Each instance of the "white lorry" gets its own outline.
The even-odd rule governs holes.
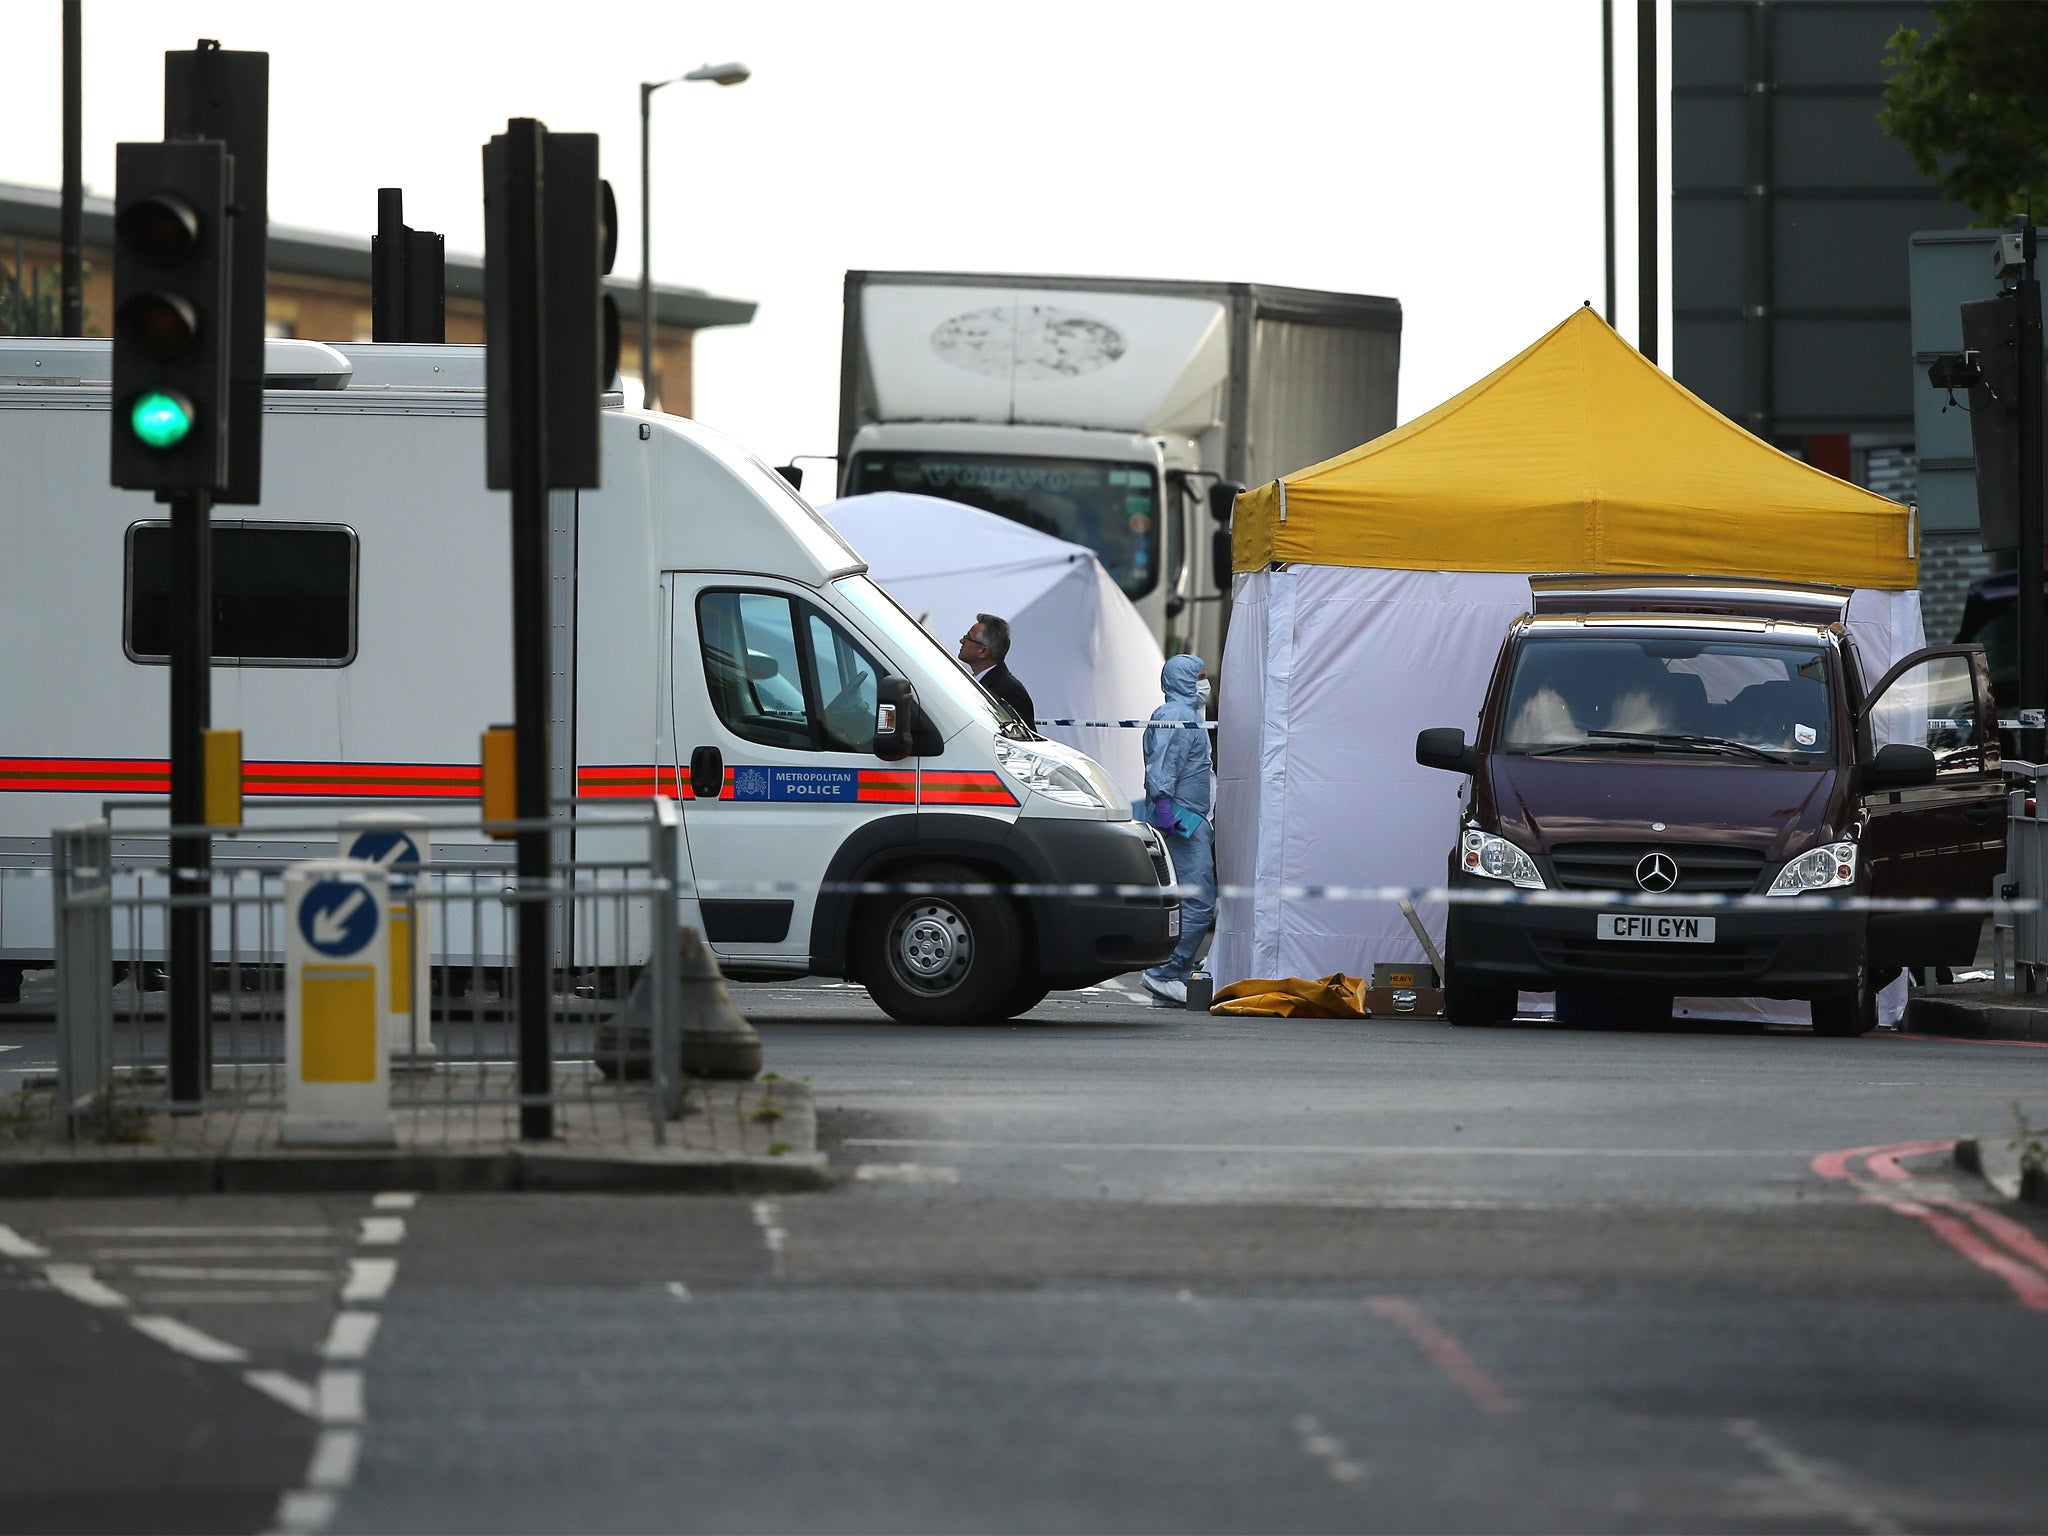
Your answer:
[[[1218,664],[1229,572],[1229,486],[1259,484],[1354,447],[1394,427],[1402,309],[1395,299],[1248,284],[957,273],[851,271],[846,273],[837,454],[841,494],[893,490],[934,495],[981,507],[1093,549],[1171,654],[1191,650]]]
[[[733,973],[849,975],[898,1018],[935,1022],[1012,1016],[1044,995],[1165,959],[1180,915],[1170,896],[845,895],[820,885],[919,881],[1168,886],[1166,849],[1091,759],[1011,725],[944,651],[867,578],[862,560],[783,480],[731,443],[683,419],[626,409],[614,394],[602,410],[602,490],[555,494],[553,764],[558,795],[678,798],[685,868],[707,892],[683,908]],[[512,714],[509,498],[484,488],[483,348],[269,342],[263,504],[215,519],[213,724],[243,731],[248,798],[326,796],[338,803],[476,797],[480,731]],[[51,828],[99,818],[104,802],[167,792],[167,527],[155,502],[108,486],[109,344],[101,340],[0,340],[0,527],[11,581],[0,611],[0,865],[47,865]],[[48,962],[52,940],[47,881],[0,880],[0,963]],[[712,896],[719,883],[783,883],[773,894]]]

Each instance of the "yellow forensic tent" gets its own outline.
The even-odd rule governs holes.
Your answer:
[[[1235,506],[1234,567],[1242,573],[1280,562],[1402,570],[1669,574],[1768,578],[1900,591],[1918,583],[1913,510],[1795,460],[1742,429],[1651,364],[1588,306],[1501,367],[1425,415],[1356,449],[1245,493]]]

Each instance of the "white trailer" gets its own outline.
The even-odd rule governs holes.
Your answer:
[[[851,271],[846,274],[838,446],[841,494],[897,489],[966,502],[1093,548],[1170,653],[1192,650],[1218,665],[1229,573],[1226,496],[1211,495],[1219,482],[1256,485],[1346,450],[1394,428],[1402,309],[1395,299],[1249,284],[958,273]]]
[[[683,909],[735,973],[851,975],[903,1018],[1005,1017],[1044,995],[1166,958],[1179,917],[1172,900],[873,896],[831,891],[839,883],[948,879],[1165,885],[1171,878],[1161,839],[1136,823],[1108,775],[1082,755],[1007,724],[981,689],[867,578],[862,560],[782,479],[728,440],[679,418],[627,409],[613,394],[601,414],[603,489],[552,496],[553,770],[557,797],[679,799],[684,867],[703,888]],[[266,400],[263,504],[215,517],[214,725],[242,730],[248,803],[317,797],[343,811],[365,802],[476,800],[480,732],[512,717],[509,497],[484,488],[484,358],[477,347],[270,343]],[[0,527],[12,580],[0,613],[0,862],[17,870],[48,865],[51,829],[99,818],[107,801],[162,798],[168,792],[167,526],[156,502],[108,486],[108,342],[0,339]],[[47,884],[0,880],[0,962],[46,961],[53,947]],[[435,864],[492,864],[504,852],[440,835]],[[898,705],[895,734],[877,729],[888,703]],[[713,894],[752,881],[787,890]]]

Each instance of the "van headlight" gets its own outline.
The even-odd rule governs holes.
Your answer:
[[[1809,891],[1851,886],[1855,883],[1857,864],[1857,844],[1852,841],[1841,841],[1816,848],[1796,857],[1785,864],[1766,893],[1770,896],[1793,896]]]
[[[1073,763],[1021,744],[1000,740],[995,743],[996,765],[1026,789],[1062,804],[1101,810],[1119,809],[1119,797],[1086,769],[1093,766],[1085,758]]]
[[[1461,865],[1466,873],[1509,882],[1520,888],[1545,889],[1545,882],[1532,857],[1518,846],[1499,836],[1468,827],[1463,834]]]

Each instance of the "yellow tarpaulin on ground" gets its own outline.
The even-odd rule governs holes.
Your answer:
[[[1394,569],[1766,577],[1847,587],[1904,590],[1917,585],[1917,535],[1912,510],[1802,463],[1744,431],[1649,362],[1589,308],[1583,308],[1492,374],[1415,420],[1349,452],[1249,491],[1236,502],[1233,567],[1242,573],[1277,562]]]
[[[1338,973],[1315,980],[1294,977],[1279,979],[1245,979],[1215,993],[1210,1012],[1215,1013],[1286,1017],[1363,1019],[1367,1017],[1365,980]]]

